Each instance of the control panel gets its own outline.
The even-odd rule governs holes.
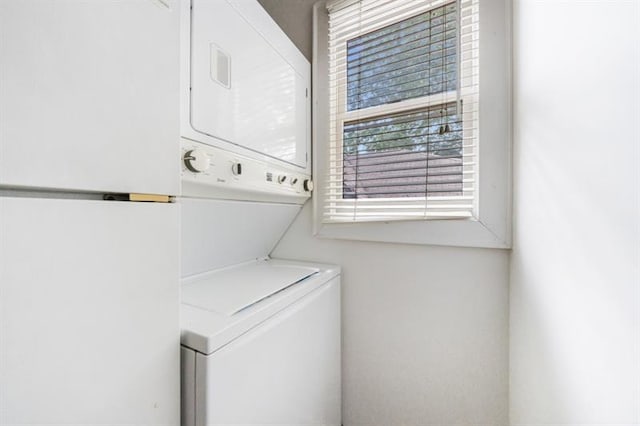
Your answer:
[[[218,148],[186,139],[181,139],[182,157],[182,196],[207,197],[261,201],[278,201],[302,203],[309,198],[313,189],[313,183],[307,174],[293,172],[289,169],[240,155]]]

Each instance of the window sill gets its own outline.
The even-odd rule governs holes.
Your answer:
[[[510,245],[509,231],[495,232],[487,225],[476,219],[462,219],[456,220],[404,221],[358,223],[318,224],[314,234],[318,238],[340,239],[379,242],[412,244],[469,247],[509,249]]]

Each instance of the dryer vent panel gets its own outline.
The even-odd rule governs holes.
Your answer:
[[[231,57],[216,45],[212,43],[210,46],[210,73],[212,80],[228,89],[231,87]]]

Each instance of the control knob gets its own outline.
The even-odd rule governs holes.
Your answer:
[[[242,164],[240,163],[234,163],[232,166],[232,173],[237,176],[242,174]]]
[[[279,175],[277,178],[277,182],[281,184],[285,182],[287,177],[285,176],[287,175]]]
[[[197,148],[186,152],[183,158],[185,166],[191,171],[197,173],[205,172],[209,169],[210,165],[210,159],[206,152],[201,149]]]
[[[304,190],[308,192],[313,191],[314,186],[313,181],[309,179],[305,179],[303,183],[303,186]]]

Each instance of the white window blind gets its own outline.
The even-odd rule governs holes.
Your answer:
[[[337,0],[328,4],[329,20],[329,160],[322,220],[326,223],[343,222],[471,218],[477,207],[476,186],[478,170],[476,159],[478,144],[478,81],[479,57],[478,0],[431,1],[417,0]]]

